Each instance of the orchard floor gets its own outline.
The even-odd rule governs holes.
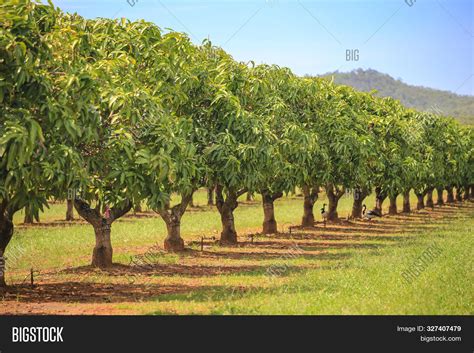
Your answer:
[[[181,254],[168,254],[158,249],[165,235],[163,222],[151,212],[125,218],[113,226],[114,267],[106,271],[90,268],[88,264],[94,241],[91,227],[79,221],[69,225],[60,221],[65,205],[55,204],[41,216],[43,224],[22,226],[18,217],[15,236],[7,252],[7,280],[10,286],[0,302],[0,314],[31,315],[53,314],[66,315],[99,314],[325,314],[474,314],[473,242],[474,230],[474,202],[464,202],[367,221],[343,221],[325,226],[319,222],[311,228],[290,227],[299,223],[303,200],[299,197],[290,197],[277,201],[276,208],[280,234],[266,236],[259,234],[261,219],[261,206],[259,201],[243,203],[236,214],[240,245],[233,247],[220,247],[211,239],[206,239],[201,252],[200,236],[216,237],[219,224],[217,211],[203,206],[190,211],[183,220],[183,233],[188,249]],[[351,199],[341,200],[340,217],[350,211]],[[410,269],[419,274],[406,281],[401,274]],[[431,254],[423,263],[422,268],[416,266],[417,259],[427,253]],[[202,191],[196,198],[196,203],[204,203],[205,195]],[[148,266],[139,265],[141,257],[148,259]],[[315,207],[316,216],[324,198]],[[34,286],[30,285],[33,268]]]

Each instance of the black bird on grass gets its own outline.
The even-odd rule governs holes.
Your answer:
[[[326,223],[328,216],[328,212],[325,210],[326,204],[323,204],[323,208],[321,208],[321,215],[323,219],[324,225],[326,228]]]
[[[366,219],[370,220],[376,217],[381,217],[380,213],[374,210],[365,211],[368,209],[364,203],[362,214],[364,219]]]

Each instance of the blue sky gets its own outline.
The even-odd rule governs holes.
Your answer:
[[[320,74],[335,70],[349,71],[355,68],[371,68],[401,79],[406,83],[447,90],[461,94],[474,95],[474,2],[470,0],[339,0],[328,1],[294,0],[226,0],[222,1],[121,0],[53,0],[55,4],[65,11],[78,13],[88,18],[102,17],[115,18],[144,19],[155,23],[162,28],[169,28],[188,33],[197,44],[207,37],[215,44],[221,46],[237,60],[274,64],[291,68],[297,74]],[[346,61],[346,50],[359,50],[359,61]]]

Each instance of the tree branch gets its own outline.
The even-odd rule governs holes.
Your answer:
[[[109,211],[111,211],[111,215],[110,220],[112,222],[121,217],[130,211],[133,206],[132,202],[128,199],[127,198],[126,203],[123,207],[114,207]]]
[[[92,224],[96,223],[101,217],[100,213],[97,208],[93,209],[90,206],[87,202],[78,198],[74,198],[74,206],[79,215],[83,218],[88,222]]]
[[[244,188],[236,192],[236,194],[237,198],[241,196],[245,193],[248,192],[248,188]]]

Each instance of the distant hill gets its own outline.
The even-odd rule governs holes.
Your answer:
[[[329,77],[334,76],[334,82],[338,84],[342,84],[351,86],[359,90],[368,92],[374,89],[378,91],[377,95],[382,97],[389,96],[399,100],[406,106],[414,108],[422,111],[435,112],[445,115],[452,116],[464,124],[474,125],[474,96],[458,95],[448,91],[438,90],[420,86],[409,85],[386,74],[381,73],[375,70],[368,70],[358,69],[347,73],[338,72],[328,73],[320,76]]]

